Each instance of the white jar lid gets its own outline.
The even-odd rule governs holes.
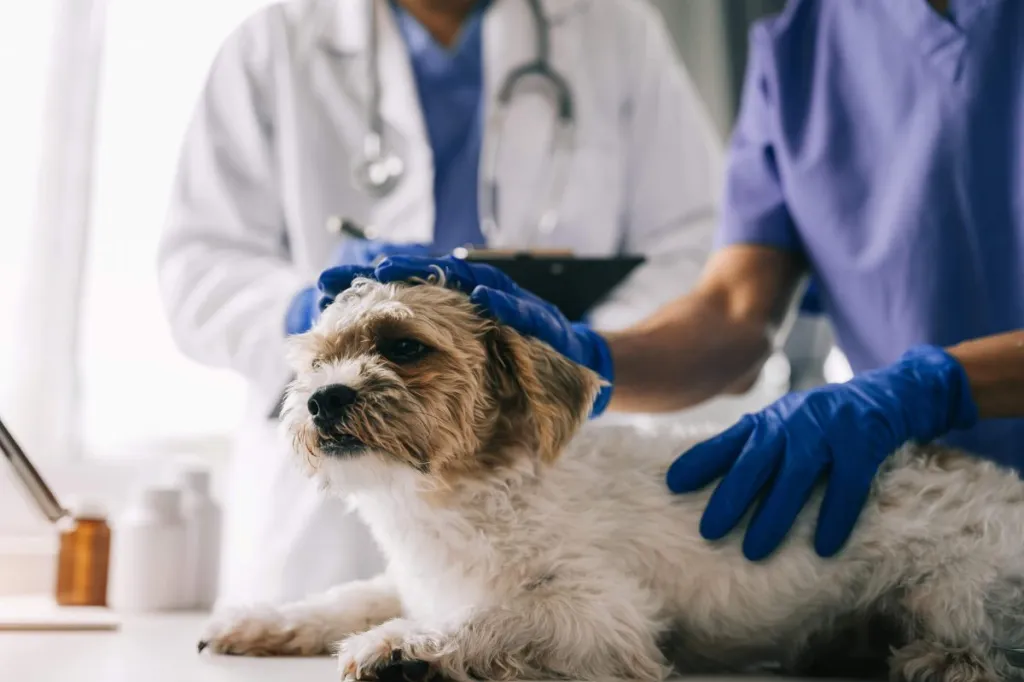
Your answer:
[[[176,488],[160,486],[153,486],[140,489],[135,495],[136,503],[141,508],[152,511],[162,517],[169,518],[178,516],[181,496],[181,492]]]

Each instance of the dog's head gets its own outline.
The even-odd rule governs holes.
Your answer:
[[[442,283],[383,284],[370,280],[358,280],[328,307],[312,330],[292,338],[290,357],[296,376],[286,395],[282,420],[296,450],[314,474],[343,479],[347,467],[385,471],[398,466],[446,483],[464,476],[479,476],[530,458],[538,462],[552,461],[585,421],[602,381],[595,373],[564,358],[547,345],[480,316],[465,294],[445,288]]]

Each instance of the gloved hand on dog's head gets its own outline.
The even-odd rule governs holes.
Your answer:
[[[553,305],[519,286],[499,269],[486,264],[474,263],[452,256],[438,258],[404,255],[388,256],[374,266],[341,266],[324,271],[319,280],[321,311],[357,278],[371,278],[381,282],[391,282],[435,278],[441,273],[447,287],[465,292],[484,313],[524,335],[543,341],[571,360],[594,371],[610,383],[599,394],[592,409],[592,416],[598,416],[603,412],[611,398],[611,383],[614,377],[611,355],[605,340],[585,324],[572,323]]]
[[[336,264],[335,268],[352,268],[371,271],[373,265],[385,258],[395,255],[409,255],[426,256],[430,253],[429,246],[415,243],[403,244],[395,244],[373,240],[345,239],[336,249],[330,262]],[[294,296],[286,312],[285,331],[289,335],[302,333],[310,329],[326,305],[321,302],[322,294],[318,286],[311,286],[303,289]]]

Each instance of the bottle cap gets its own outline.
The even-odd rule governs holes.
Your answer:
[[[107,516],[107,511],[106,506],[96,498],[83,497],[78,497],[70,498],[66,508],[72,518],[76,520],[106,520]]]
[[[210,471],[200,468],[189,468],[182,470],[179,474],[179,481],[183,489],[192,492],[202,495],[208,495],[210,488]]]

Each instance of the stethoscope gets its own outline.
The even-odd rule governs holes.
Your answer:
[[[542,234],[549,234],[556,228],[560,218],[558,208],[568,180],[569,165],[575,145],[575,117],[573,97],[568,82],[550,65],[550,25],[541,8],[540,0],[526,0],[532,13],[536,28],[536,58],[509,72],[499,89],[482,156],[481,232],[490,242],[500,235],[497,218],[498,196],[497,170],[507,112],[516,89],[527,77],[534,76],[546,80],[555,95],[557,124],[551,143],[551,180],[546,198],[536,219],[537,230]],[[353,181],[368,195],[377,199],[389,196],[398,186],[406,173],[406,166],[400,155],[387,143],[381,111],[381,78],[379,68],[379,2],[371,0],[368,51],[368,62],[370,90],[367,102],[367,132],[364,138],[362,152],[353,165]]]

